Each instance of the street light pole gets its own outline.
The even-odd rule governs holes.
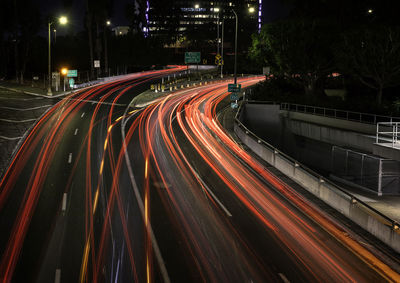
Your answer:
[[[50,97],[52,95],[51,82],[52,77],[51,76],[51,25],[54,23],[50,21],[48,23],[48,88],[47,93]],[[63,16],[58,19],[60,24],[63,25],[65,25],[68,21],[66,17],[64,16]]]
[[[224,40],[224,17],[222,20],[222,32],[221,47],[221,58],[222,62],[221,67],[221,78],[223,78],[223,71],[224,61],[223,56]]]
[[[219,38],[219,30],[220,20],[220,16],[218,12],[217,23],[217,56],[219,53],[219,43],[220,45]]]
[[[51,82],[51,27],[52,23],[50,22],[48,22],[48,86],[47,95],[51,96],[52,95]]]
[[[235,49],[235,53],[234,70],[234,83],[236,86],[237,82],[237,52],[238,34],[238,16],[236,12],[232,9],[233,14],[234,12],[235,18]]]

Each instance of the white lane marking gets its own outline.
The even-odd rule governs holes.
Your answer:
[[[149,231],[150,236],[153,246],[153,251],[157,260],[164,283],[170,283],[171,281],[169,278],[168,272],[156,239],[150,222],[147,229],[148,233]],[[139,206],[141,214],[143,219],[145,219],[144,203],[134,176],[132,167],[131,163],[129,159],[128,150],[125,150],[124,152],[126,164],[127,166],[129,175],[138,206]],[[125,109],[124,118],[122,119],[121,134],[122,134],[123,148],[127,148],[126,138],[125,131],[125,126],[129,119],[135,116],[129,116],[126,121],[125,118],[129,108],[129,106]],[[121,251],[124,252],[124,249]],[[118,268],[117,271],[118,273]]]
[[[4,119],[0,119],[0,121],[14,123],[19,123],[32,122],[38,120],[36,119],[19,120],[14,120]]]
[[[60,283],[61,275],[61,269],[56,269],[55,275],[55,279],[54,282],[56,283]]]
[[[0,136],[1,139],[10,140],[10,141],[13,140],[17,140],[23,138],[22,136],[20,137],[12,137]]]
[[[74,134],[76,136],[78,132],[78,128],[76,128]]]
[[[128,105],[124,104],[122,104],[107,102],[103,102],[91,100],[79,99],[69,99],[69,101],[77,101],[90,103],[95,104],[95,103],[98,104],[111,105],[124,107]]]
[[[286,283],[290,283],[290,282],[284,274],[280,273],[277,274],[282,278],[280,279],[284,280],[282,281]]]
[[[229,211],[215,195],[211,190],[200,177],[196,171],[193,171],[196,175],[205,188],[210,194],[213,198],[223,210],[226,213],[228,217],[232,217],[232,215]]]
[[[85,112],[83,112],[81,116],[81,118],[83,118],[85,114]]]
[[[72,161],[72,153],[69,153],[68,161],[69,165]]]
[[[45,105],[36,107],[28,108],[22,108],[6,107],[0,107],[2,109],[13,110],[18,111],[22,111],[35,110],[39,109],[54,106],[52,105]]]
[[[67,198],[67,193],[65,193],[63,194],[62,207],[62,211],[65,211],[66,210]]]

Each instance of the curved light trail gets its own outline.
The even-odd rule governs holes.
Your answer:
[[[150,81],[172,73],[182,71],[186,67],[174,67],[169,69],[135,74],[129,77],[85,90],[63,99],[37,123],[24,142],[0,184],[0,222],[5,232],[0,237],[1,258],[0,265],[0,277],[3,282],[16,281],[53,281],[55,272],[66,282],[247,282],[292,281],[326,281],[335,282],[400,281],[400,276],[363,246],[349,236],[338,222],[315,206],[268,170],[256,159],[234,142],[218,120],[217,113],[227,96],[227,80],[172,92],[144,108],[132,109],[128,104]],[[257,84],[263,77],[251,77],[238,80],[245,87]]]

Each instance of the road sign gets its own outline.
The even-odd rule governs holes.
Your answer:
[[[232,93],[230,96],[231,101],[235,101],[239,99],[238,94],[236,93]]]
[[[74,88],[75,80],[73,78],[69,78],[69,84],[70,88]]]
[[[228,92],[234,92],[236,93],[241,91],[241,84],[228,84]]]
[[[94,60],[94,68],[100,68],[100,60]]]
[[[234,109],[238,108],[238,104],[235,102],[231,102],[231,108]]]
[[[201,53],[199,52],[185,52],[185,64],[192,63],[200,63],[201,61]]]
[[[60,84],[60,73],[58,72],[52,72],[52,87],[53,87],[58,91]]]
[[[224,62],[221,55],[219,54],[218,53],[215,57],[215,65],[219,65],[220,66],[224,64]]]
[[[67,77],[77,77],[78,75],[78,71],[76,70],[68,70],[67,75]]]

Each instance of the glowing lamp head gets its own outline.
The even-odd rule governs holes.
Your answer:
[[[67,17],[63,16],[62,15],[59,19],[59,23],[62,25],[64,25],[68,23],[68,21]]]
[[[109,20],[107,20],[106,23],[107,26],[110,26],[111,25],[111,21]]]
[[[68,74],[68,69],[66,68],[62,68],[61,70],[61,74],[65,76],[66,75]]]
[[[255,8],[253,7],[249,7],[249,13],[254,13],[255,12]]]
[[[199,9],[200,5],[199,7],[199,4],[195,4],[194,8],[195,6],[195,9]]]
[[[220,10],[218,7],[216,8],[214,8],[214,12],[217,12],[217,14]]]
[[[372,8],[371,10],[370,8],[367,12],[370,14],[374,13],[373,12]]]

